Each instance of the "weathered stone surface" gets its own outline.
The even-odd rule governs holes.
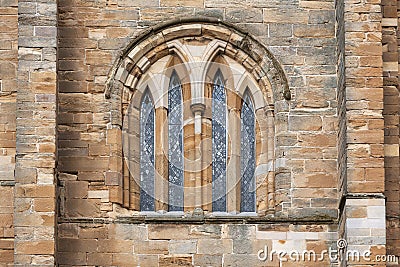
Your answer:
[[[308,20],[308,12],[294,8],[293,8],[289,6],[288,7],[283,10],[282,10],[278,8],[267,8],[263,9],[263,18],[264,22],[269,23],[283,23],[283,22],[291,24],[307,24]]]
[[[126,266],[137,265],[139,264],[138,257],[137,255],[128,254],[124,254],[120,253],[122,254],[113,254],[112,259],[112,265],[121,266]]]
[[[159,266],[165,267],[170,266],[193,266],[192,263],[192,257],[177,257],[163,256],[165,257],[161,257],[159,261]]]
[[[173,6],[190,7],[203,7],[204,5],[204,0],[197,1],[189,0],[177,1],[179,0],[161,0],[160,3],[161,6]]]
[[[115,239],[132,240],[146,240],[148,235],[146,227],[138,225],[134,225],[116,224],[116,225],[111,227],[111,233],[110,233]]]
[[[36,255],[45,254],[43,255],[50,254],[54,254],[54,250],[55,248],[53,239],[49,241],[33,241],[18,242],[15,247],[15,250],[16,254],[27,254]]]
[[[226,255],[228,256],[224,257],[224,266],[225,264],[228,266],[235,266],[239,267],[240,266],[247,266],[245,265],[254,266],[262,266],[265,264],[259,260],[256,255]]]
[[[65,202],[65,207],[66,213],[68,217],[95,217],[99,214],[100,210],[100,200],[90,200],[92,201],[81,199],[70,199]]]
[[[2,186],[8,184],[13,184],[15,180],[16,129],[16,102],[18,59],[18,5],[17,1],[4,1],[0,3],[0,27],[1,31],[0,36],[0,266],[10,266],[14,265],[14,203],[14,188],[10,186]],[[21,167],[17,172],[22,173],[21,180],[35,181],[35,174],[32,178],[28,173],[21,172]],[[19,210],[17,206],[15,210]]]
[[[118,242],[115,241],[117,240],[110,239],[108,240],[102,240],[102,242],[100,242],[99,241],[97,250],[100,252],[107,253],[105,252],[114,253],[128,253],[132,252],[134,242],[129,240],[118,240]],[[149,244],[150,247],[147,249],[152,249],[150,248],[152,244]]]
[[[169,244],[169,253],[174,254],[196,254],[197,242],[194,240],[182,240],[178,241],[170,241]]]
[[[220,237],[222,232],[221,225],[194,225],[190,227],[190,236],[197,239],[200,238],[218,238]]]
[[[149,239],[158,239],[162,240],[177,239],[188,239],[190,238],[189,233],[189,226],[187,225],[175,226],[177,225],[149,225],[149,227],[148,231]]]
[[[398,235],[399,198],[398,37],[398,2],[393,0],[345,1],[272,0],[268,1],[175,0],[55,1],[28,1],[2,0],[0,7],[0,266],[22,265],[99,266],[246,266],[266,265],[255,258],[263,244],[279,246],[283,243],[299,247],[319,250],[339,236],[349,236],[349,243],[367,245],[374,253],[399,254]],[[254,92],[260,84],[263,89],[252,96],[257,110],[256,154],[258,179],[257,204],[262,219],[266,212],[274,218],[319,221],[318,230],[309,230],[309,225],[255,224],[227,223],[183,224],[176,216],[171,223],[145,223],[137,211],[140,197],[138,188],[139,150],[134,149],[135,161],[124,170],[121,134],[123,116],[140,89],[132,77],[153,77],[154,73],[129,73],[135,67],[130,59],[121,63],[131,87],[119,91],[118,85],[109,83],[113,64],[137,45],[129,43],[139,35],[150,38],[146,45],[152,50],[140,64],[143,71],[160,58],[164,65],[158,69],[201,57],[204,45],[217,39],[221,48],[218,53],[206,52],[212,59],[240,70],[242,64],[251,73],[247,78],[234,71],[224,76],[227,87],[244,93],[246,86],[239,83],[249,81],[249,91]],[[185,111],[185,146],[199,145],[198,135],[191,134],[193,113]],[[209,166],[198,176],[185,173],[185,186],[194,186],[201,176],[205,185],[211,184],[212,170]],[[176,20],[177,27],[165,27],[161,32],[152,27],[173,19],[191,18],[195,15],[204,18],[191,24]],[[204,150],[187,149],[185,156],[194,160],[200,154],[206,159],[213,147],[203,142]],[[201,126],[207,139],[211,136],[210,107],[207,103]],[[230,135],[228,153],[230,162],[240,159],[240,149]],[[210,217],[211,190],[193,196],[206,202],[202,207]],[[234,112],[241,110],[242,99],[228,94],[228,103]],[[158,163],[168,161],[162,154],[157,154],[157,170],[167,179],[167,166]],[[286,85],[292,100],[283,100],[280,89]],[[231,198],[228,211],[237,212],[241,208]],[[168,78],[163,85],[149,83],[149,88],[168,88]],[[104,99],[105,84],[110,85],[111,99]],[[345,199],[353,193],[371,200]],[[191,70],[180,76],[194,78],[198,72]],[[340,198],[345,204],[343,213],[337,213]],[[203,89],[197,85],[191,88],[193,96]],[[368,231],[354,227],[367,221]],[[184,99],[189,100],[190,90],[184,87]],[[240,168],[229,168],[240,179]],[[156,208],[167,209],[167,205],[160,200]],[[137,134],[139,127],[137,117],[132,123]],[[276,66],[282,66],[283,77],[276,72]],[[240,190],[235,187],[230,195],[235,197]],[[385,206],[389,220],[385,228]],[[269,103],[260,109],[261,99]],[[167,185],[157,193],[166,194]],[[227,26],[215,19],[232,23]],[[205,86],[205,96],[212,94]],[[380,203],[383,193],[387,203]],[[277,61],[264,54],[270,52]],[[158,143],[165,138],[157,134]],[[385,252],[385,231],[388,248]]]
[[[58,243],[58,248],[60,252],[76,252],[80,253],[85,252],[90,252],[92,253],[97,251],[98,241],[94,239],[90,239],[84,240],[85,239],[65,238],[59,238]]]
[[[154,240],[150,241],[135,241],[134,244],[134,250],[133,248],[134,253],[139,254],[168,254],[168,242],[164,240]]]
[[[196,254],[194,257],[194,263],[195,265],[204,266],[216,266],[221,267],[222,265],[222,256],[218,255],[204,255]]]
[[[252,240],[255,236],[255,227],[252,225],[227,225],[227,237],[230,238],[238,240],[248,239]]]
[[[202,254],[216,255],[232,253],[233,249],[233,241],[230,239],[224,239],[220,240],[214,239],[209,240],[205,239],[199,239],[198,242],[197,253]]]
[[[322,126],[322,121],[321,117],[317,116],[293,116],[289,117],[289,129],[293,131],[317,131],[321,130]]]
[[[226,12],[226,20],[230,22],[236,22],[236,23],[245,21],[246,22],[255,23],[264,21],[263,20],[262,13],[262,9],[227,9]]]

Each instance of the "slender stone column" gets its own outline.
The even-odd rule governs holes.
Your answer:
[[[167,109],[163,107],[155,109],[156,122],[155,129],[155,158],[156,156],[155,167],[156,170],[155,175],[155,190],[156,206],[156,210],[168,210],[168,156],[166,153],[168,150],[168,146],[164,146],[168,143],[165,139],[168,134]]]
[[[193,113],[194,117],[194,129],[195,133],[194,135],[195,141],[194,139],[195,147],[195,157],[196,161],[195,170],[196,170],[195,175],[196,175],[195,182],[195,207],[199,209],[202,205],[202,170],[202,152],[201,154],[202,148],[201,149],[202,141],[202,117],[204,113],[205,109],[205,105],[201,103],[191,104],[191,109]]]
[[[240,135],[241,130],[240,121],[240,109],[232,108],[228,114],[229,126],[228,130],[230,143],[231,147],[227,169],[227,212],[240,212],[240,168],[241,164],[240,159],[241,150]]]
[[[266,111],[267,121],[267,125],[268,129],[267,138],[268,138],[267,143],[268,165],[269,166],[267,182],[268,186],[267,193],[268,191],[268,209],[267,214],[273,214],[275,210],[275,137],[274,139],[275,133],[273,111],[274,110],[270,109]]]

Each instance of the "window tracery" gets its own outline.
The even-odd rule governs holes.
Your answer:
[[[139,150],[136,144],[142,145],[142,138],[146,138],[142,132],[137,136],[137,130],[132,130],[128,147],[134,147],[126,156],[131,159],[128,166],[130,174],[130,182],[126,183],[126,177],[124,173],[123,205],[132,209],[145,211],[192,211],[200,208],[207,212],[226,212],[231,215],[239,213],[265,214],[274,208],[273,196],[274,169],[273,156],[273,111],[273,94],[272,87],[280,86],[279,82],[286,80],[279,76],[271,84],[270,75],[266,76],[263,66],[270,66],[275,71],[276,65],[264,65],[253,68],[250,56],[244,61],[236,60],[247,58],[246,51],[235,50],[228,44],[212,36],[206,38],[176,37],[172,40],[159,40],[163,45],[156,48],[164,49],[154,59],[155,54],[144,55],[133,49],[127,59],[116,73],[126,89],[131,90],[132,98],[129,103],[133,103],[132,116],[146,112],[135,100],[136,96],[144,95],[143,87],[148,86],[150,95],[154,97],[154,146],[153,173],[147,172],[154,180],[152,206],[145,208],[138,203],[147,198],[141,184],[134,182],[144,178],[141,155],[134,153]],[[137,120],[133,118],[128,121],[133,128]],[[267,60],[271,59],[267,52]],[[129,193],[128,199],[125,192]]]

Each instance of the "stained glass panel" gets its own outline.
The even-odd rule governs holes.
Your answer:
[[[168,127],[169,161],[169,211],[183,211],[184,190],[183,185],[183,128],[182,99],[182,87],[179,78],[175,72],[173,72],[170,81],[168,95],[168,106],[169,110],[168,117],[169,123]]]
[[[214,81],[212,96],[212,156],[213,160],[212,167],[212,211],[226,211],[226,170],[227,156],[226,111],[226,95],[222,74],[218,71]]]
[[[241,195],[240,212],[255,212],[255,176],[254,178],[255,170],[255,117],[254,108],[250,97],[247,93],[244,97],[243,105],[241,112]]]
[[[140,154],[141,152],[140,161],[140,207],[141,211],[155,211],[154,190],[154,144],[154,108],[152,100],[147,90],[142,100],[140,112]]]

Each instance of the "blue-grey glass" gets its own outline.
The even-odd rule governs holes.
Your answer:
[[[212,156],[213,160],[212,169],[212,211],[226,211],[226,170],[227,156],[226,111],[226,96],[223,78],[219,71],[215,77],[212,95]]]
[[[174,71],[170,79],[168,95],[168,106],[169,110],[168,117],[169,123],[168,127],[169,163],[169,211],[183,211],[184,194],[183,181],[184,176],[183,167],[183,133],[182,90],[181,84],[179,78]]]
[[[154,188],[155,173],[154,158],[154,151],[155,147],[154,142],[154,108],[152,100],[147,90],[142,100],[140,112],[140,211],[155,211]]]
[[[255,210],[255,150],[255,115],[253,105],[251,100],[249,96],[245,95],[241,112],[241,195],[240,212],[254,212]]]

